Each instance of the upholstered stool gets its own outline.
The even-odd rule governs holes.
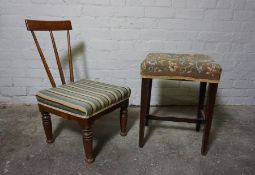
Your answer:
[[[141,98],[140,125],[139,140],[139,146],[142,147],[144,146],[144,133],[145,125],[149,126],[148,125],[148,120],[158,120],[180,122],[196,123],[196,131],[200,131],[200,125],[205,123],[202,142],[201,154],[205,155],[207,154],[209,135],[213,116],[213,112],[216,96],[219,81],[220,81],[221,72],[222,70],[220,65],[206,55],[198,54],[182,54],[160,53],[150,53],[142,63],[141,66],[141,75],[142,79]],[[197,118],[192,119],[190,118],[162,117],[149,115],[151,92],[152,80],[153,78],[170,80],[193,81],[200,82],[199,99],[198,105]],[[204,107],[205,95],[206,91],[207,83],[208,85],[208,93],[206,105],[205,110]]]

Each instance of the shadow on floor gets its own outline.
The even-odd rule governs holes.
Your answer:
[[[145,142],[150,139],[156,130],[160,128],[167,129],[171,132],[170,130],[181,130],[188,130],[192,132],[196,132],[195,127],[196,129],[196,124],[189,124],[183,123],[183,127],[181,122],[177,125],[173,124],[172,125],[168,123],[173,123],[174,122],[166,121],[149,121],[149,125],[150,126],[146,127]],[[210,150],[210,148],[214,143],[220,132],[223,128],[225,124],[224,125],[224,121],[228,121],[226,120],[234,114],[229,113],[229,111],[224,109],[224,105],[220,107],[215,107],[215,109],[212,127],[210,134],[210,139],[208,147]],[[180,107],[175,107],[171,107],[152,108],[151,113],[151,115],[164,116],[172,116],[179,117],[196,118],[196,112],[197,106],[189,106],[191,107],[185,106],[186,110],[180,110]],[[203,123],[199,132],[203,132],[204,128],[204,127]],[[169,113],[169,109],[167,110],[167,108],[171,108],[173,112]],[[220,115],[220,118],[216,117]],[[201,141],[202,143],[202,139],[201,137]]]
[[[95,121],[94,125],[93,126],[93,131],[94,143],[93,141],[94,146],[93,150],[94,156],[97,156],[103,148],[106,143],[120,133],[119,116],[119,110],[117,110],[107,115],[102,116],[99,120]],[[69,130],[80,134],[81,130],[77,122],[62,119],[54,128],[54,123],[53,126],[53,134],[55,139],[60,135],[63,130]],[[127,131],[130,131],[138,117],[134,117],[136,114],[133,110],[129,110],[129,111],[128,115],[133,117],[128,118]]]
[[[178,111],[178,109],[174,109],[175,107],[171,106],[167,107],[168,106],[159,108],[158,107],[150,108],[152,109],[150,113],[151,115],[162,116],[162,117],[165,116],[165,117],[169,116],[180,117],[195,118],[196,116],[196,108],[195,106],[187,107],[185,107],[190,109],[187,111]],[[187,125],[183,126],[178,125],[169,125],[169,123],[175,123],[177,122],[165,121],[151,121],[153,120],[149,121],[149,126],[145,127],[148,129],[146,129],[147,131],[145,135],[145,142],[149,139],[158,128],[160,128],[172,130],[184,130],[195,131],[195,125],[196,124],[188,124],[190,125],[188,128]],[[169,110],[166,108],[172,108],[173,110],[174,108],[173,113],[164,112]],[[194,127],[189,127],[194,125]],[[181,109],[178,107],[177,107],[177,108]],[[165,123],[167,124],[164,124]]]
[[[209,147],[208,145],[209,149],[211,148],[214,143],[220,132],[224,128],[225,122],[233,116],[234,115],[228,112],[230,111],[223,106],[217,106],[219,107],[215,107],[214,112],[212,127],[210,134]],[[220,117],[220,118],[218,117],[219,115]]]

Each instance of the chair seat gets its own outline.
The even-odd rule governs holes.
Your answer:
[[[99,112],[100,112],[116,104],[129,98],[131,92],[130,88],[117,86],[95,81],[84,79],[72,83],[63,85],[57,87],[39,91],[36,95],[37,101],[38,99],[39,104],[49,107],[55,108],[82,118],[88,118]]]
[[[219,82],[222,69],[220,65],[206,55],[198,54],[184,54],[162,53],[149,53],[141,65],[141,76],[144,78],[160,78],[167,79],[186,80],[203,81],[201,82],[217,83]]]

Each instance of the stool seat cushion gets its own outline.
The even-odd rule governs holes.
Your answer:
[[[39,91],[36,95],[37,101],[38,99],[39,104],[47,106],[47,107],[56,108],[63,111],[82,118],[88,118],[99,112],[100,112],[129,98],[131,92],[130,88],[126,87],[117,86],[95,81],[84,79],[72,83],[63,85],[54,88],[50,88],[45,90]]]
[[[198,54],[184,54],[162,53],[149,53],[141,65],[141,76],[144,78],[161,78],[165,79],[188,80],[201,81],[205,82],[218,83],[220,79],[221,72],[222,70],[220,65],[206,55]]]

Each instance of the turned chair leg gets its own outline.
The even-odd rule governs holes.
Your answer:
[[[87,163],[91,163],[95,160],[93,156],[93,136],[92,127],[90,126],[85,126],[82,130],[83,143],[85,154],[85,160]]]
[[[199,98],[198,107],[197,116],[198,122],[196,124],[196,131],[200,131],[201,121],[200,119],[202,118],[201,111],[204,107],[204,103],[206,90],[207,83],[205,82],[201,82],[200,85],[199,94]]]
[[[148,111],[148,106],[149,94],[148,96],[150,89],[150,85],[151,79],[143,78],[142,79],[141,96],[141,103],[140,116],[140,120],[139,137],[139,147],[143,147],[144,145],[144,132],[145,126],[146,114]]]
[[[148,116],[150,111],[150,107],[151,95],[152,81],[152,79],[147,80],[149,81],[148,89],[149,87],[148,92],[147,96],[148,95],[147,104],[146,108],[147,106],[146,112],[145,121],[145,125],[148,126],[149,125],[149,121]]]
[[[122,136],[126,136],[127,134],[127,126],[128,112],[128,108],[127,110],[128,106],[128,100],[121,106],[120,113],[120,135]]]
[[[206,155],[208,150],[209,136],[212,122],[213,116],[214,106],[217,92],[218,84],[216,83],[209,83],[208,94],[207,102],[206,107],[206,113],[205,118],[206,116],[205,122],[205,126],[203,136],[202,142],[202,146],[201,151],[202,155]]]
[[[46,137],[47,140],[45,141],[48,143],[53,143],[54,141],[52,133],[52,126],[51,117],[49,113],[47,112],[41,112],[42,116],[42,125],[43,123],[44,130]]]

